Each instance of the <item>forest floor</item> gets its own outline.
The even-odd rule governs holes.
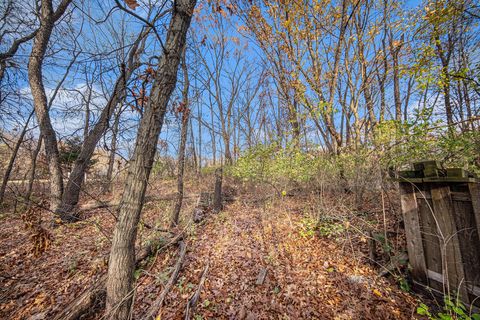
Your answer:
[[[348,223],[331,224],[322,234],[312,228],[311,210],[318,210],[318,195],[303,195],[271,198],[255,191],[240,194],[219,213],[210,215],[198,225],[189,222],[196,198],[192,196],[185,199],[182,227],[186,233],[187,254],[177,282],[169,292],[160,311],[161,319],[183,319],[188,300],[197,287],[205,266],[209,267],[193,319],[410,319],[416,317],[417,297],[400,289],[396,281],[378,275],[379,269],[368,263],[368,244],[362,232],[366,218],[350,219]],[[39,257],[33,255],[29,235],[19,214],[3,214],[1,218],[0,241],[0,318],[38,320],[51,318],[106,272],[108,253],[115,220],[108,209],[97,209],[87,214],[81,222],[49,229],[53,241]],[[177,259],[178,249],[173,246],[154,257],[136,273],[137,280],[133,316],[139,320],[162,290]],[[143,222],[160,226],[168,224],[165,213],[171,213],[172,200],[150,201],[145,205]],[[170,194],[176,184],[172,181],[157,188],[150,188],[150,196]],[[138,245],[152,235],[152,231],[140,225]],[[203,187],[188,184],[186,194],[196,195]],[[257,283],[260,273],[267,271],[262,285]],[[47,222],[50,216],[45,212],[44,218]],[[90,318],[100,319],[100,313]]]

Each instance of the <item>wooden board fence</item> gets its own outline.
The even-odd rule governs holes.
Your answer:
[[[412,270],[412,277],[415,284],[420,285],[442,294],[449,293],[459,297],[465,304],[480,307],[480,184],[476,176],[462,169],[442,169],[437,161],[414,163],[414,170],[399,172],[397,179],[399,183],[401,204],[405,227],[409,260]]]

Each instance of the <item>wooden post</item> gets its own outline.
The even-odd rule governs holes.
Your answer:
[[[450,191],[448,184],[442,183],[431,183],[431,193],[435,218],[439,229],[440,243],[442,247],[442,266],[444,283],[450,291],[455,290],[458,294],[461,300],[467,303],[469,302],[467,290],[465,284],[465,273],[463,267],[463,263],[455,220],[453,214],[455,214]]]
[[[412,267],[412,276],[414,280],[424,284],[428,284],[427,279],[427,271],[421,233],[417,202],[414,187],[410,182],[400,182],[400,194],[402,211],[404,220],[407,243],[409,262]]]
[[[214,212],[217,213],[221,211],[222,209],[222,168],[220,167],[215,170],[215,180],[214,201]]]

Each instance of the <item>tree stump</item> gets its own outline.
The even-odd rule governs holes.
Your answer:
[[[193,213],[193,220],[196,224],[197,223],[201,222],[205,217],[207,213],[211,210],[211,194],[208,192],[201,192],[200,195]]]
[[[215,179],[214,200],[214,204],[213,209],[214,213],[219,213],[222,209],[222,181],[223,171],[221,167],[215,170]]]

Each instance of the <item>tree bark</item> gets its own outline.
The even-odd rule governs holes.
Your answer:
[[[66,222],[78,220],[78,215],[73,212],[79,200],[81,188],[83,184],[85,173],[88,167],[96,146],[98,142],[105,133],[108,128],[110,120],[114,111],[117,106],[124,98],[126,87],[126,82],[139,66],[137,59],[144,46],[140,46],[140,42],[147,36],[149,29],[140,32],[129,54],[127,65],[121,63],[121,69],[120,74],[116,81],[112,94],[107,104],[101,113],[98,121],[95,125],[92,130],[88,132],[85,138],[80,152],[74,164],[65,189],[60,206],[57,211],[61,219]]]
[[[41,135],[38,139],[37,145],[34,151],[33,151],[31,163],[32,163],[29,178],[28,186],[25,198],[26,201],[29,202],[32,192],[35,178],[37,161],[38,155],[40,152],[42,144],[43,139]]]
[[[32,95],[35,112],[37,117],[40,129],[45,145],[45,149],[50,175],[50,185],[51,201],[50,206],[52,210],[56,210],[60,204],[63,190],[63,180],[56,135],[49,116],[47,99],[43,82],[42,65],[47,48],[55,23],[65,12],[68,6],[72,0],[62,0],[55,12],[51,0],[42,0],[40,7],[40,27],[35,35],[31,53],[29,58],[28,69],[28,77]]]
[[[68,305],[61,310],[53,319],[56,320],[75,320],[80,319],[85,316],[99,305],[99,307],[104,306],[105,300],[105,293],[106,289],[107,275],[103,275],[90,287],[86,289]],[[169,239],[159,238],[154,238],[147,242],[150,244],[139,250],[136,256],[135,263],[138,266],[147,258],[157,252],[162,251],[169,247],[178,243],[183,238],[183,234],[181,233]]]
[[[173,5],[172,16],[167,34],[164,52],[159,62],[150,97],[144,114],[140,122],[135,147],[119,209],[118,220],[114,232],[109,263],[107,285],[106,311],[109,319],[127,320],[132,302],[133,276],[135,265],[135,242],[138,224],[140,217],[148,181],[157,147],[158,139],[163,123],[168,102],[176,84],[178,67],[180,59],[186,40],[186,34],[189,28],[196,0],[176,0]]]
[[[445,52],[440,39],[438,35],[435,37],[435,41],[437,50],[436,50],[442,66],[441,72],[442,76],[442,88],[444,96],[445,111],[448,125],[452,125],[454,121],[451,101],[450,90],[450,83],[451,81],[449,71],[449,64],[451,52],[451,48],[447,48],[448,52]]]
[[[393,78],[394,92],[395,114],[395,120],[401,123],[402,119],[402,106],[400,94],[400,81],[399,58],[399,53],[402,45],[403,39],[403,35],[401,42],[397,44],[391,38],[391,51],[393,63]]]
[[[182,206],[184,191],[184,184],[183,180],[184,176],[185,160],[185,151],[187,139],[189,116],[190,111],[189,106],[188,92],[189,88],[189,82],[187,66],[186,67],[185,48],[184,51],[182,61],[182,66],[184,78],[184,85],[182,93],[183,97],[182,106],[183,104],[183,112],[181,115],[181,134],[178,158],[177,188],[177,193],[176,200],[172,214],[171,223],[170,227],[175,227],[178,223],[180,212]]]
[[[219,213],[222,209],[222,184],[223,172],[222,168],[217,168],[215,171],[215,178],[214,199],[213,210],[215,213]]]
[[[105,132],[108,127],[109,121],[125,90],[125,71],[123,66],[121,75],[116,82],[113,93],[108,102],[106,107],[103,109],[98,122],[97,123],[87,136],[82,145],[81,150],[75,162],[68,180],[66,188],[62,198],[61,204],[57,211],[57,213],[63,221],[68,222],[77,220],[77,215],[72,212],[78,202],[86,170],[98,142]]]
[[[115,117],[113,126],[112,131],[112,138],[110,148],[109,160],[108,165],[107,172],[104,183],[103,188],[104,193],[111,191],[113,172],[117,147],[117,138],[121,113],[122,111],[120,106]]]
[[[15,161],[16,158],[21,145],[28,129],[28,125],[32,117],[34,112],[32,111],[29,116],[16,143],[13,150],[6,169],[4,175],[0,189],[0,206],[3,202],[4,198],[6,189]]]

